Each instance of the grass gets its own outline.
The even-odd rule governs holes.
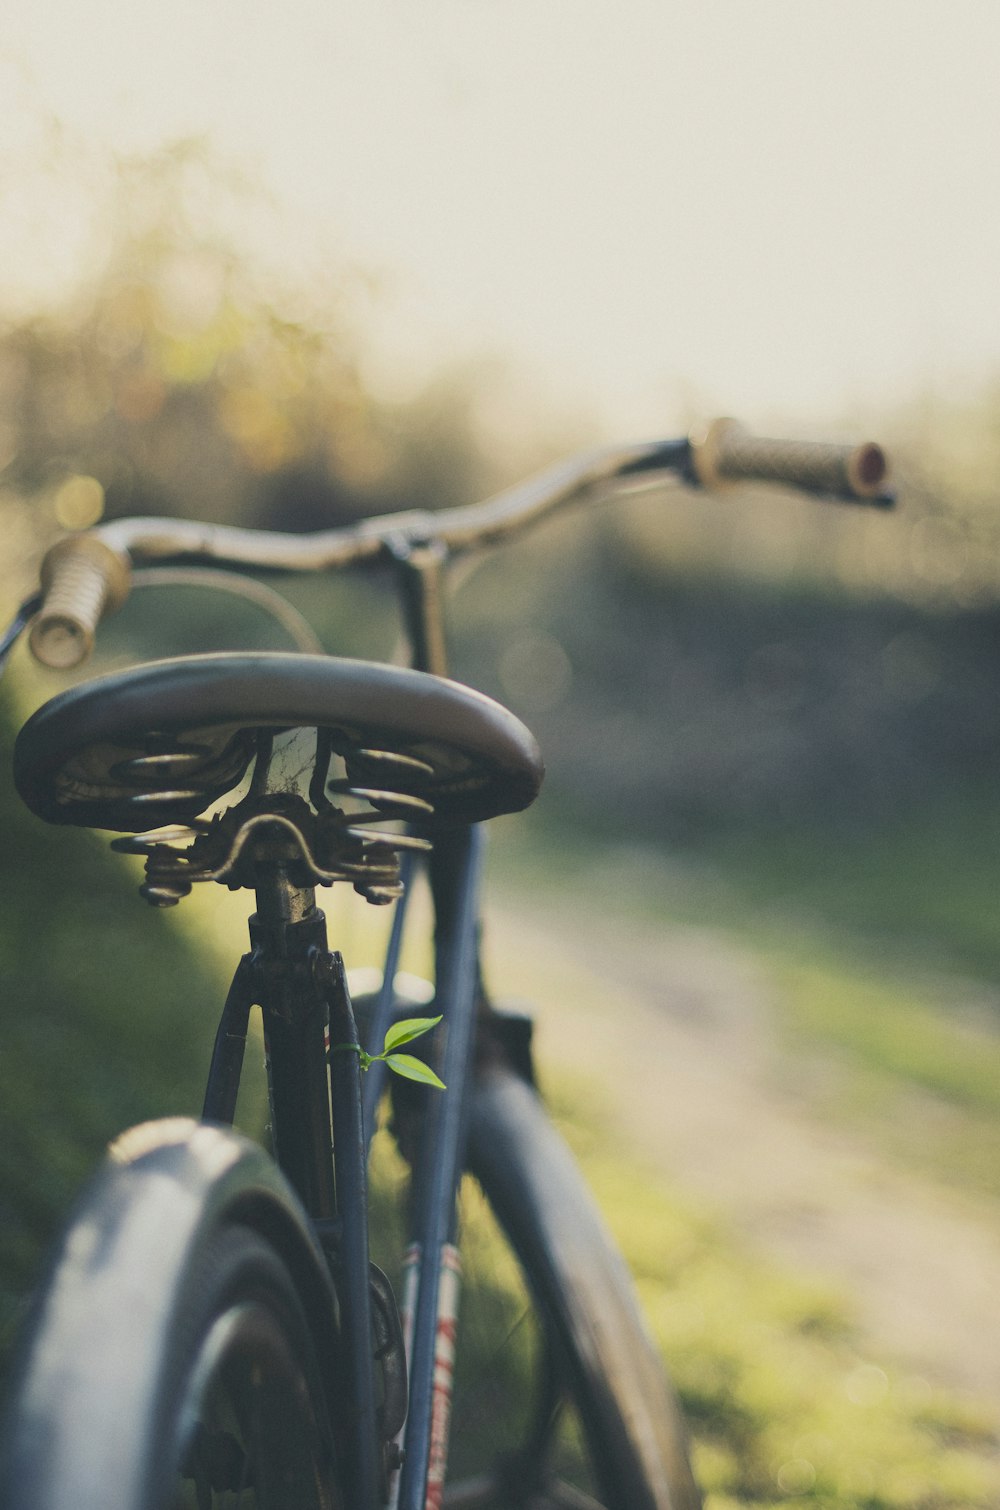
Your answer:
[[[696,1468],[707,1495],[707,1510],[794,1503],[834,1510],[982,1510],[1000,1503],[1000,1448],[995,1421],[985,1409],[930,1386],[926,1381],[872,1354],[843,1297],[829,1288],[805,1281],[751,1254],[731,1232],[662,1184],[653,1171],[623,1161],[594,1108],[595,1087],[556,1083],[558,1117],[637,1279],[643,1307],[673,1375],[693,1431]],[[585,1126],[578,1110],[583,1104],[591,1109]]]
[[[495,857],[501,887],[530,889],[559,906],[575,892],[601,915],[636,921],[649,930],[678,923],[716,931],[739,943],[764,974],[777,1026],[789,1049],[818,1068],[811,1089],[818,1111],[856,1126],[903,1162],[981,1197],[1000,1198],[1000,905],[1000,824],[987,790],[973,787],[923,807],[902,824],[848,832],[754,831],[720,836],[698,851],[667,854],[650,846],[573,840],[581,826],[567,824],[560,841],[543,825],[508,831]]]
[[[786,827],[717,836],[702,850],[702,860],[726,876],[734,902],[749,903],[766,924],[768,909],[832,934],[844,934],[855,950],[865,947],[890,959],[942,968],[1000,984],[1000,804],[994,783],[969,783],[959,790],[937,792],[892,821],[840,827]]]
[[[799,953],[766,947],[762,954],[775,986],[781,1022],[792,1050],[823,1058],[828,1074],[816,1078],[818,1103],[828,1115],[851,1122],[898,1161],[951,1186],[995,1203],[1000,1197],[1000,1024],[963,1009],[952,998],[918,982],[907,987],[884,978],[865,961],[858,962],[816,943]]]
[[[642,815],[609,828],[596,811],[584,811],[566,802],[558,792],[544,793],[536,811],[506,825],[498,857],[518,880],[537,881],[550,891],[584,870],[630,911],[653,918],[660,912],[678,920],[714,924],[763,938],[805,931],[843,944],[849,953],[877,957],[881,964],[924,967],[969,976],[1000,987],[1000,800],[995,780],[989,778],[934,792],[883,819],[879,814],[798,824],[782,819],[724,826],[678,844],[642,820]]]

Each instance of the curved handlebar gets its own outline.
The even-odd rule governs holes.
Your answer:
[[[501,542],[565,506],[633,485],[656,483],[672,475],[692,485],[710,487],[739,478],[769,480],[847,500],[885,506],[893,500],[885,487],[886,463],[879,447],[848,448],[755,439],[733,421],[718,421],[703,438],[636,444],[586,453],[557,464],[531,479],[478,504],[433,512],[404,512],[369,518],[347,527],[302,536],[161,518],[126,518],[60,540],[48,551],[42,566],[43,603],[30,631],[31,652],[43,663],[63,670],[89,656],[98,622],[126,600],[133,565],[186,561],[289,573],[319,571],[404,556],[419,546],[437,542],[450,556]]]

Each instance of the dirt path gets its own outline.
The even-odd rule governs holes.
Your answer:
[[[833,1280],[851,1295],[871,1344],[936,1382],[1000,1399],[1000,1213],[901,1170],[876,1148],[811,1110],[798,1065],[775,1041],[767,983],[750,959],[722,937],[692,929],[635,927],[626,936],[599,914],[547,917],[544,931],[537,917],[510,910],[496,917],[487,943],[499,977],[537,1002],[539,1057],[559,1057],[574,1068],[602,1074],[622,1132],[672,1179],[717,1210],[762,1250],[804,1271]],[[620,1077],[601,1069],[622,1065]]]

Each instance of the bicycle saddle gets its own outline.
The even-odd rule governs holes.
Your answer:
[[[544,770],[535,738],[513,714],[484,695],[430,674],[390,666],[323,656],[270,653],[199,655],[154,662],[92,680],[55,697],[32,715],[16,739],[13,776],[19,793],[33,813],[48,821],[136,833],[157,825],[189,821],[240,784],[261,747],[261,734],[300,728],[320,730],[316,743],[344,760],[347,786],[381,787],[390,768],[392,793],[409,794],[427,817],[476,821],[527,807],[537,793]]]

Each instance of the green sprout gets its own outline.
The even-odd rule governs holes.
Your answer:
[[[401,1020],[390,1027],[386,1033],[382,1052],[375,1055],[368,1054],[358,1043],[343,1043],[332,1046],[331,1052],[353,1052],[357,1054],[362,1071],[367,1071],[374,1063],[383,1062],[395,1073],[414,1081],[444,1090],[445,1084],[426,1063],[413,1055],[395,1052],[403,1045],[428,1032],[441,1021],[441,1015],[429,1018],[413,1018]]]

